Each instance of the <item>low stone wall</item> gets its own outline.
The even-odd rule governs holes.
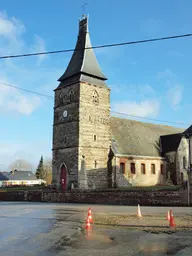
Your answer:
[[[187,195],[186,191],[182,190],[174,191],[127,191],[101,191],[91,190],[87,191],[73,190],[65,193],[53,192],[29,191],[31,192],[0,192],[0,201],[22,201],[45,202],[72,203],[100,204],[113,205],[135,205],[139,204],[147,206],[147,205],[156,206],[187,206]]]
[[[0,201],[26,201],[41,202],[41,200],[42,192],[40,191],[18,191],[14,192],[0,192]]]

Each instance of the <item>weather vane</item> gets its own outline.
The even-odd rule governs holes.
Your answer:
[[[85,17],[85,9],[88,4],[86,0],[82,6],[81,5],[82,9],[82,17]]]

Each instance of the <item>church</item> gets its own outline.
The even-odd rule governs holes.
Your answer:
[[[106,85],[107,78],[103,73],[97,61],[96,57],[92,48],[88,28],[88,17],[83,17],[79,22],[79,30],[75,50],[65,71],[58,80],[60,85],[55,89],[54,108],[53,141],[53,158],[52,162],[53,170],[53,184],[63,190],[71,189],[72,183],[75,188],[93,189],[96,188],[114,188],[130,186],[151,186],[159,184],[167,184],[167,175],[169,171],[170,182],[174,184],[179,184],[186,180],[189,161],[190,144],[187,135],[192,132],[192,126],[186,130],[169,126],[147,123],[126,119],[111,116],[110,105],[110,88]]]

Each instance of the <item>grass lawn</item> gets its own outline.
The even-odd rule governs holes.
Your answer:
[[[27,191],[25,190],[29,191],[40,190],[44,187],[39,187],[41,186],[37,187],[16,187],[4,188],[0,188],[0,192],[5,192],[20,191],[25,191],[23,190]]]
[[[161,191],[165,190],[174,191],[181,189],[183,187],[180,185],[173,186],[167,185],[158,185],[156,186],[137,187],[120,187],[115,189],[113,188],[111,189],[107,188],[109,189],[105,189],[103,190],[110,191],[118,190],[131,191],[129,192],[134,191]]]
[[[161,185],[156,185],[158,186],[139,187],[126,187],[112,188],[100,189],[96,189],[96,191],[130,191],[130,192],[133,191],[175,191],[181,189],[182,187],[181,185],[171,186]],[[22,187],[4,188],[0,188],[0,192],[6,192],[23,191],[28,191],[41,190],[47,187],[43,187],[39,186],[37,187]]]

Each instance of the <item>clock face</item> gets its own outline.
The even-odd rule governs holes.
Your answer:
[[[66,118],[68,114],[66,109],[63,113],[63,117]]]

